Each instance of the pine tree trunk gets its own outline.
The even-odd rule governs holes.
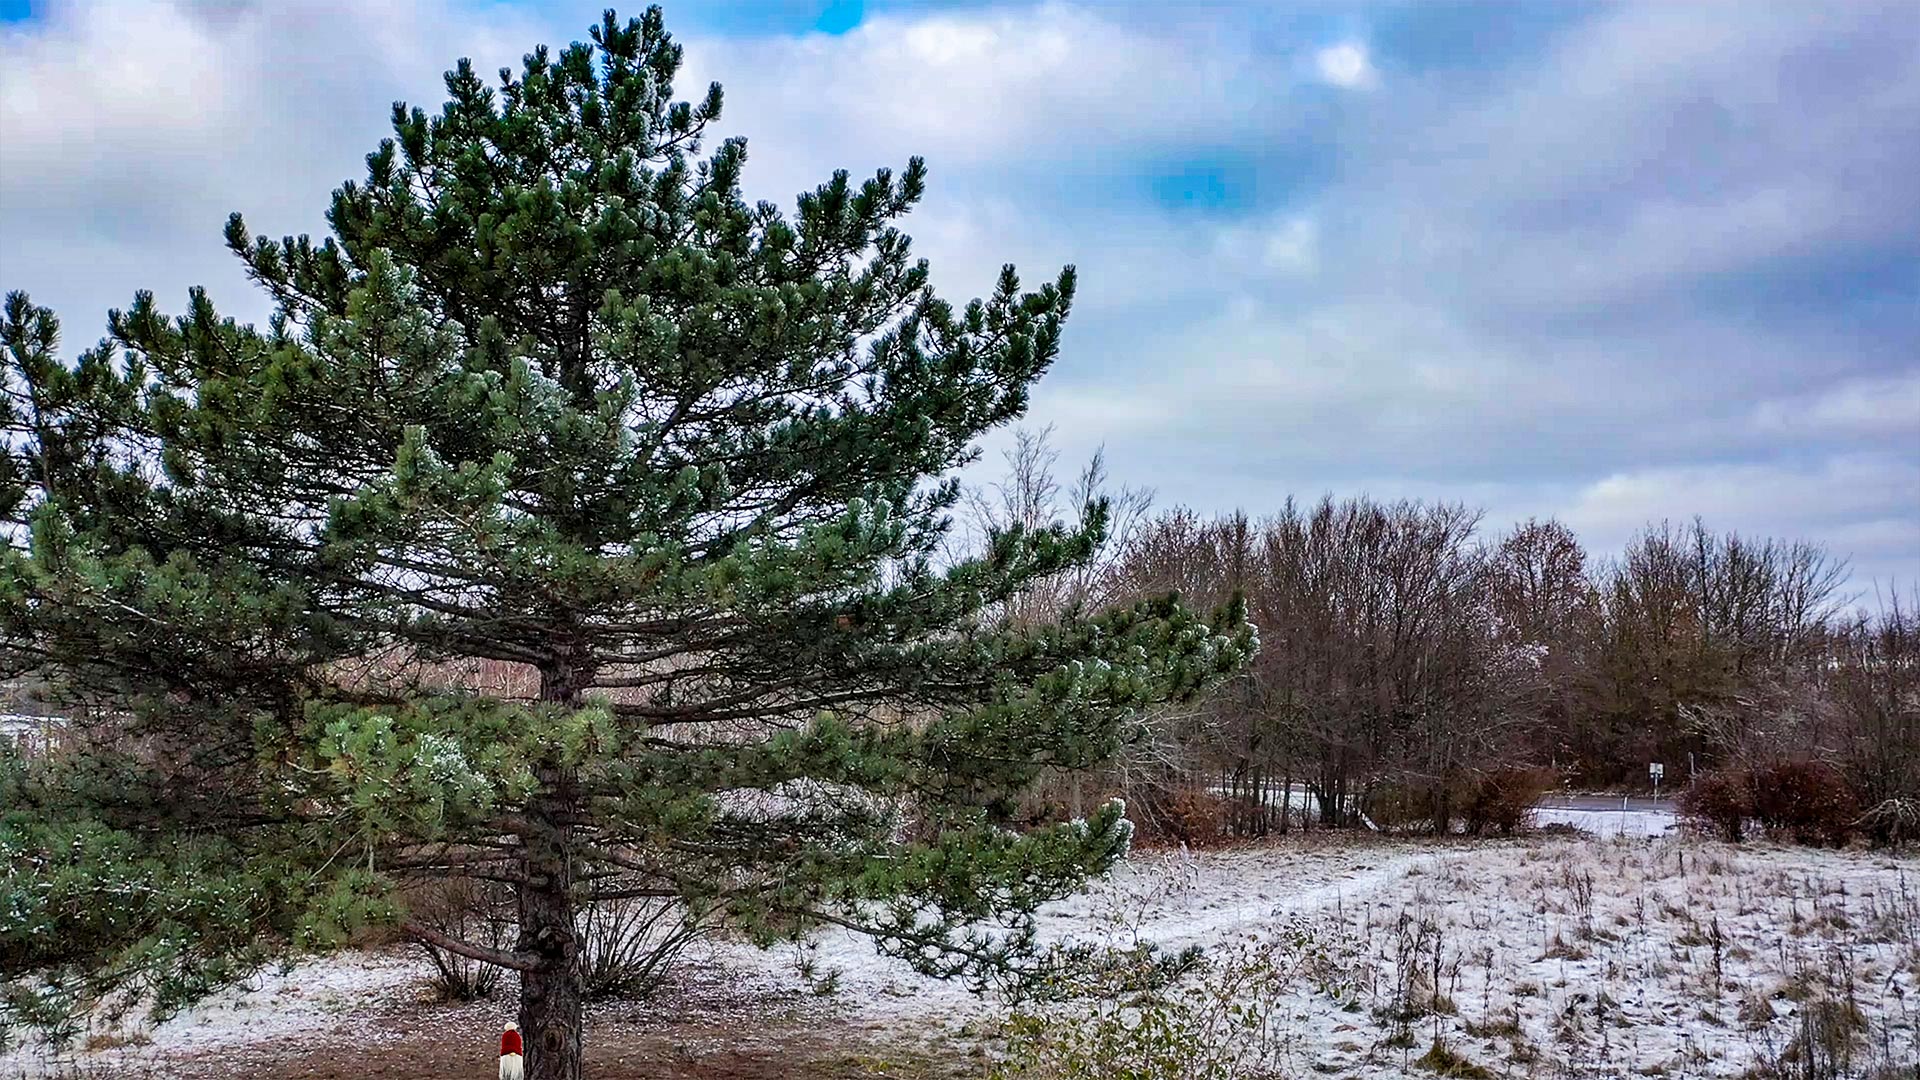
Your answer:
[[[548,837],[528,838],[526,865],[528,880],[519,891],[520,932],[518,949],[541,957],[540,970],[522,972],[519,1023],[525,1040],[526,1080],[580,1080],[582,1069],[584,988],[578,954],[571,868],[562,824]],[[558,810],[558,800],[547,796],[536,805],[542,810]]]
[[[522,972],[519,1020],[525,1044],[525,1080],[581,1080],[584,1039],[583,1007],[584,985],[577,936],[571,845],[572,824],[579,806],[573,771],[548,762],[535,769],[543,792],[528,802],[527,815],[533,834],[523,837],[526,880],[519,888],[520,932],[518,950],[540,956],[539,970]],[[540,697],[546,701],[573,704],[579,699],[579,677],[573,664],[563,661],[541,671]]]

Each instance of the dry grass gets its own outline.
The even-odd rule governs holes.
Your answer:
[[[1671,1075],[1830,1078],[1869,1076],[1877,1069],[1920,1061],[1920,908],[1914,864],[1863,853],[1818,853],[1679,840],[1547,841],[1503,852],[1451,856],[1425,878],[1381,893],[1352,916],[1352,930],[1363,941],[1383,1047],[1404,1048],[1411,1020],[1420,1020],[1427,1042],[1474,1059],[1551,1064],[1555,1076]]]

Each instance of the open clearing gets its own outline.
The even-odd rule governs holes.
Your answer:
[[[1415,1063],[1437,1036],[1462,1057],[1498,1075],[1553,1077],[1735,1077],[1784,1053],[1820,1019],[1841,1014],[1859,1052],[1888,1063],[1920,1059],[1920,863],[1876,853],[1713,843],[1690,837],[1539,835],[1508,841],[1415,841],[1311,834],[1252,848],[1139,854],[1088,894],[1046,912],[1046,940],[1215,947],[1287,926],[1305,931],[1338,980],[1302,981],[1284,994],[1284,1064],[1290,1075],[1383,1078],[1422,1074]],[[815,976],[801,976],[801,949],[765,952],[723,941],[700,950],[671,988],[649,1002],[605,1006],[590,1017],[590,1075],[603,1078],[958,1077],[984,1074],[988,1052],[981,1036],[1003,1012],[959,986],[927,980],[848,935],[834,933],[804,951]],[[425,1000],[424,965],[405,949],[352,954],[261,977],[124,1044],[76,1055],[89,1076],[313,1078],[492,1076],[493,1040],[511,1004],[438,1005]],[[55,1066],[25,1049],[0,1060],[0,1075],[45,1076]]]

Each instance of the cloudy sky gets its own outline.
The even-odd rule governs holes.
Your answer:
[[[688,52],[687,94],[716,78],[728,87],[723,133],[749,137],[751,193],[784,201],[843,166],[858,174],[924,154],[933,179],[910,229],[948,294],[977,294],[1006,260],[1039,277],[1075,262],[1083,287],[1062,360],[1036,392],[1032,416],[1072,458],[1104,444],[1117,479],[1157,489],[1160,504],[1265,512],[1289,494],[1358,493],[1466,501],[1487,508],[1489,525],[1555,514],[1606,554],[1651,520],[1702,515],[1716,528],[1819,540],[1854,561],[1857,590],[1920,578],[1920,11],[1914,0],[1742,3],[1039,4],[681,0],[666,11]],[[371,0],[0,0],[0,288],[24,288],[62,314],[76,349],[142,286],[177,310],[189,285],[205,284],[228,313],[259,319],[266,309],[221,247],[220,224],[237,208],[260,233],[320,232],[326,197],[383,135],[391,100],[438,105],[440,73],[461,55],[490,72],[537,43],[580,39],[602,4]]]

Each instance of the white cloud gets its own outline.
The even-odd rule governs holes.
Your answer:
[[[1311,273],[1318,266],[1318,225],[1311,218],[1293,217],[1281,223],[1269,231],[1263,251],[1264,261],[1269,268],[1295,273]]]
[[[1868,437],[1887,436],[1907,436],[1920,446],[1920,369],[1881,377],[1858,378],[1798,396],[1763,401],[1754,410],[1753,422],[1760,431],[1771,434],[1841,433]]]
[[[1315,66],[1320,78],[1330,85],[1351,89],[1371,87],[1378,79],[1365,43],[1348,41],[1323,48],[1314,54]]]
[[[1920,204],[1907,189],[1920,153],[1920,24],[1869,4],[1834,6],[1750,5],[1733,20],[1718,6],[1651,3],[1607,7],[1482,93],[1410,93],[1392,114],[1373,115],[1348,156],[1376,164],[1343,186],[1348,199],[1417,216],[1424,243],[1392,243],[1410,231],[1389,213],[1371,215],[1390,224],[1355,248],[1375,260],[1372,271],[1405,287],[1447,290],[1461,303],[1484,303],[1554,316],[1616,304],[1654,302],[1716,275],[1749,273],[1838,250],[1872,250],[1920,233]]]
[[[1222,262],[1241,271],[1268,271],[1288,275],[1312,275],[1319,267],[1319,224],[1313,217],[1303,214],[1286,214],[1245,224],[1222,226],[1215,231],[1214,246]]]
[[[1616,473],[1583,487],[1561,510],[1562,517],[1591,543],[1620,544],[1650,522],[1687,519],[1700,514],[1712,527],[1755,535],[1784,535],[1821,539],[1835,545],[1835,553],[1879,571],[1913,555],[1913,549],[1899,546],[1915,534],[1913,517],[1888,518],[1890,510],[1920,506],[1920,463],[1884,453],[1845,454],[1805,464],[1740,462],[1654,467]],[[1860,546],[1841,549],[1841,541]]]
[[[1245,118],[1234,111],[1204,107],[1224,85],[1257,83],[1261,75],[1246,51],[1196,47],[1175,28],[1155,28],[1093,8],[1054,3],[1034,7],[875,15],[847,34],[689,41],[689,73],[702,84],[716,78],[728,87],[728,124],[783,158],[824,153],[843,164],[848,155],[893,159],[920,152],[944,170],[1074,157],[1095,148],[1100,154],[1178,145],[1244,128]],[[803,146],[797,132],[821,133],[817,146]]]

